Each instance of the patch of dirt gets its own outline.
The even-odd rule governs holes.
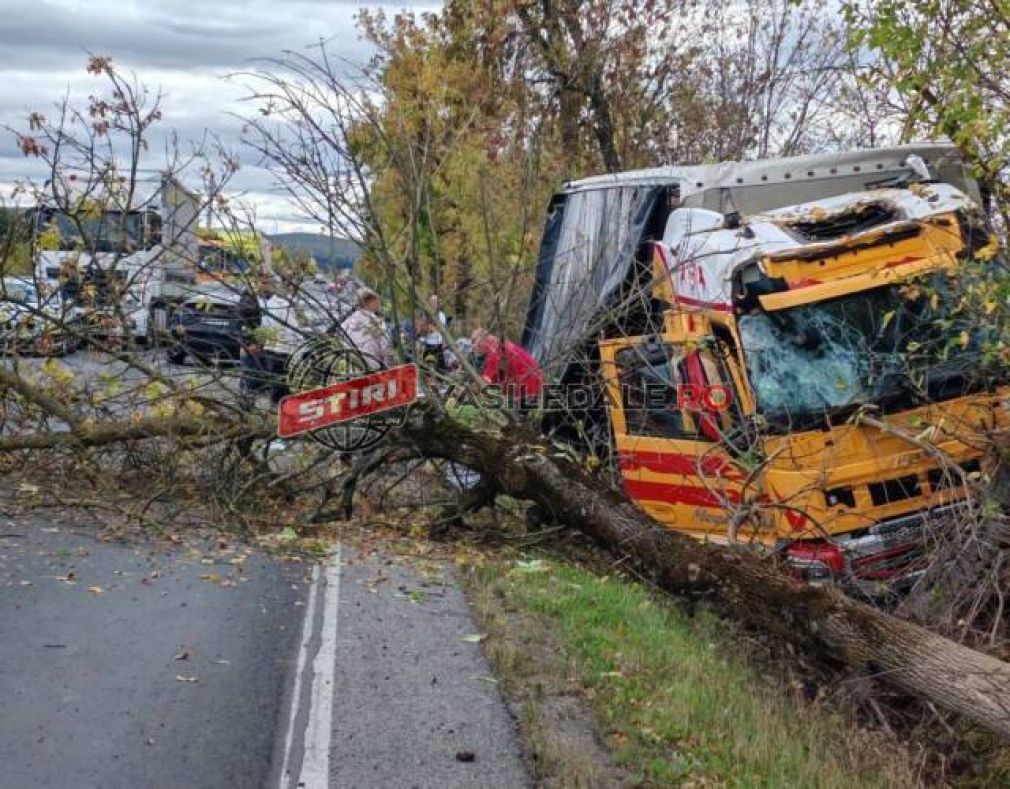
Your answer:
[[[595,717],[581,697],[581,690],[558,644],[544,627],[532,617],[509,606],[500,590],[482,586],[472,575],[464,573],[462,580],[481,630],[487,634],[484,649],[499,681],[507,707],[516,721],[525,746],[528,765],[538,787],[556,789],[636,786],[637,782],[629,772],[615,764],[597,728]]]

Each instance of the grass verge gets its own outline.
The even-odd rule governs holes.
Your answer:
[[[493,561],[471,568],[467,583],[475,609],[488,635],[487,650],[526,737],[539,783],[548,786],[748,786],[803,787],[904,786],[918,783],[905,752],[898,746],[858,728],[820,706],[804,702],[778,678],[758,672],[732,638],[732,627],[705,612],[690,617],[636,583],[545,560]],[[593,711],[581,723],[577,707]]]

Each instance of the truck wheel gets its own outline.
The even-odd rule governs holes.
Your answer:
[[[166,349],[166,356],[169,362],[176,365],[180,365],[184,363],[186,357],[186,353],[185,349],[179,346],[173,346]]]

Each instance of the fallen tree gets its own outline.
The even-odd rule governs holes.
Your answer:
[[[568,457],[532,435],[476,430],[431,407],[407,424],[394,437],[395,444],[361,460],[348,479],[347,492],[351,491],[356,477],[375,470],[385,458],[401,460],[408,456],[446,459],[479,471],[496,491],[536,503],[562,523],[579,530],[629,562],[662,589],[676,594],[705,595],[722,613],[758,627],[802,649],[872,675],[912,695],[959,714],[990,731],[1010,739],[1010,664],[956,643],[918,625],[897,618],[828,587],[811,587],[792,578],[746,547],[705,544],[660,526],[619,492],[602,483]]]
[[[460,496],[463,509],[474,509],[500,493],[532,502],[557,521],[578,530],[616,554],[665,591],[704,597],[724,614],[757,627],[805,651],[871,675],[910,694],[958,714],[992,732],[1010,738],[1010,664],[963,646],[927,629],[874,608],[828,587],[812,587],[790,577],[765,558],[741,545],[725,546],[700,542],[659,525],[624,496],[553,445],[515,424],[495,429],[473,427],[458,421],[434,403],[414,409],[412,417],[375,452],[360,458],[343,480],[342,512],[349,508],[356,481],[386,465],[415,458],[445,459],[480,472],[482,484]],[[273,430],[268,421],[244,418],[197,418],[179,415],[93,422],[78,420],[67,430],[17,433],[0,438],[0,452],[78,450],[153,439],[172,439],[181,445],[234,444],[247,459],[254,440],[269,440]],[[996,494],[1003,494],[1002,475],[996,475]]]
[[[380,448],[360,458],[344,478],[340,511],[328,513],[331,518],[349,509],[356,481],[388,464],[416,458],[444,459],[480,472],[482,483],[460,497],[463,509],[478,508],[499,492],[534,503],[555,520],[580,531],[620,557],[664,591],[703,597],[724,614],[758,628],[800,649],[873,676],[909,694],[956,713],[990,731],[1010,739],[1010,664],[956,643],[939,634],[855,600],[830,587],[812,587],[790,577],[769,560],[742,545],[726,546],[700,542],[659,525],[619,492],[553,445],[514,423],[493,429],[489,418],[478,429],[453,418],[437,402],[415,408],[411,416]],[[140,441],[166,439],[185,445],[233,444],[249,460],[253,441],[268,441],[273,431],[269,421],[244,417],[196,418],[179,413],[169,416],[92,422],[77,420],[66,430],[17,433],[0,438],[0,451],[71,451]],[[1003,501],[1002,475],[997,475],[994,493]],[[269,473],[256,463],[258,474]]]

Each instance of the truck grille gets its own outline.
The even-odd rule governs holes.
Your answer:
[[[964,503],[956,503],[876,523],[860,536],[842,540],[838,543],[847,556],[850,575],[854,581],[874,582],[913,577],[927,566],[929,559],[927,548],[931,532],[936,529],[945,530],[963,511]]]
[[[878,553],[851,560],[851,574],[858,580],[884,580],[918,571],[926,567],[925,540],[919,534],[918,538],[886,549]]]

